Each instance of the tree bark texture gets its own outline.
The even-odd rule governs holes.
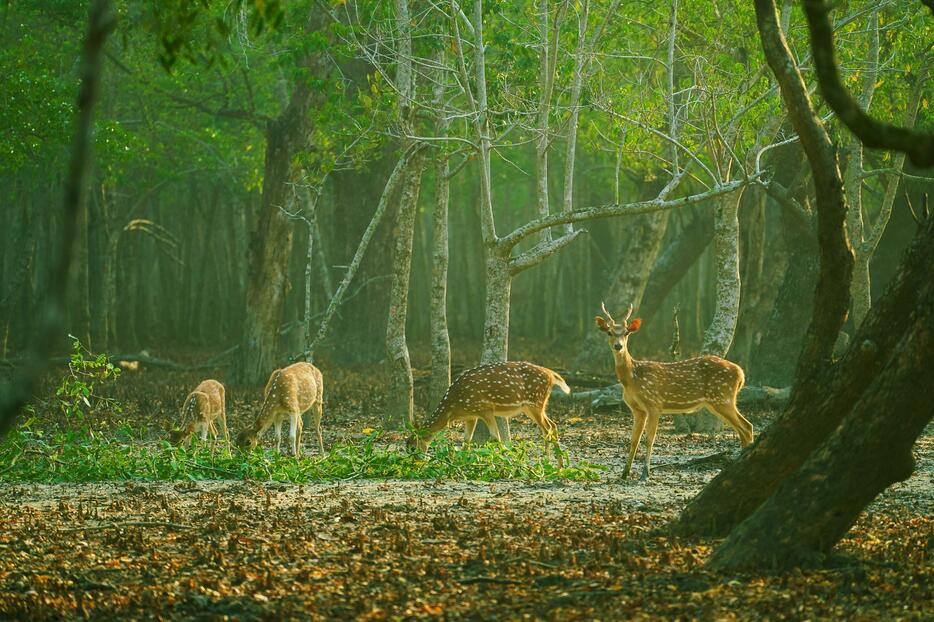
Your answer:
[[[753,569],[783,569],[820,562],[853,525],[861,511],[888,486],[909,477],[915,465],[910,448],[934,414],[934,383],[930,382],[929,371],[934,363],[934,281],[930,280],[929,267],[934,260],[934,218],[917,237],[909,259],[904,262],[896,286],[885,295],[897,299],[906,295],[899,290],[912,289],[912,305],[901,308],[900,317],[880,320],[881,312],[869,321],[872,330],[862,331],[850,349],[856,359],[871,357],[873,372],[863,375],[864,385],[845,380],[829,386],[830,396],[814,410],[830,406],[837,410],[833,418],[840,423],[802,466],[783,480],[772,495],[733,531],[708,562],[711,567],[722,570]],[[886,311],[898,311],[887,303]]]

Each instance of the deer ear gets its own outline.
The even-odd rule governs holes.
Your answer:
[[[632,333],[638,331],[642,324],[641,318],[636,318],[630,322],[627,328],[628,332]]]
[[[596,325],[600,330],[605,331],[607,330],[607,323],[605,319],[601,316],[596,316],[595,321]]]

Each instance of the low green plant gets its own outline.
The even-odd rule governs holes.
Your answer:
[[[102,396],[98,390],[106,383],[115,381],[120,376],[121,370],[110,362],[106,354],[92,354],[76,337],[69,335],[72,340],[72,350],[69,361],[67,373],[62,377],[56,390],[59,411],[69,420],[83,421],[91,410],[105,407],[119,414],[122,410],[118,401]]]
[[[408,453],[379,443],[380,433],[374,432],[358,443],[337,444],[324,456],[303,456],[298,459],[259,448],[249,453],[231,452],[221,448],[214,452],[206,445],[172,447],[168,442],[147,443],[69,432],[49,435],[32,428],[28,423],[9,435],[0,447],[0,482],[86,482],[116,480],[243,479],[297,483],[320,481],[362,479],[451,479],[488,481],[506,479],[535,480],[597,480],[605,468],[589,462],[560,469],[544,455],[539,445],[526,442],[461,449],[444,440],[437,440],[428,454]]]

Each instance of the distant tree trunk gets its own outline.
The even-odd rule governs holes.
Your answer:
[[[727,467],[692,500],[671,527],[674,532],[682,534],[721,534],[729,532],[771,495],[782,479],[799,467],[840,421],[840,414],[815,407],[829,386],[826,374],[833,372],[832,351],[849,306],[849,288],[854,257],[846,236],[846,202],[835,150],[823,125],[812,106],[807,89],[791,55],[778,21],[774,0],[755,0],[758,28],[767,60],[778,81],[782,96],[795,129],[800,137],[815,180],[820,256],[820,274],[812,318],[805,347],[798,362],[797,380],[787,409],[738,460]]]
[[[713,238],[714,234],[714,219],[705,211],[699,210],[689,225],[675,238],[670,241],[655,262],[646,285],[639,314],[645,323],[649,323],[655,316],[666,298],[703,253]]]
[[[668,221],[668,211],[661,211],[632,218],[628,237],[621,247],[616,266],[602,300],[613,315],[632,303],[638,315],[646,285],[661,248]],[[597,330],[590,330],[585,338],[581,351],[575,361],[576,367],[594,370],[612,369],[613,359],[602,335]]]
[[[934,359],[934,282],[930,277],[930,266],[934,264],[934,218],[920,230],[894,281],[879,306],[875,307],[825,388],[822,401],[808,405],[811,412],[822,412],[820,430],[809,429],[803,407],[794,436],[785,437],[784,449],[790,451],[802,437],[827,439],[797,470],[788,473],[770,497],[733,530],[708,563],[716,569],[781,569],[820,561],[847,532],[864,508],[889,485],[908,478],[914,469],[911,447],[933,415],[934,385],[929,378]]]
[[[817,255],[817,243],[812,219],[805,219],[784,207],[780,207],[779,218],[785,255],[790,258],[771,311],[768,315],[762,330],[761,346],[754,362],[755,384],[780,387],[790,385],[794,378],[795,365],[801,350],[813,309],[813,299],[800,293],[815,290],[818,274]],[[788,177],[782,183],[794,181],[793,162],[801,154],[796,147],[790,146],[777,149],[780,153],[774,164],[777,179],[784,172]]]

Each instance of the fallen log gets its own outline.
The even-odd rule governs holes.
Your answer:
[[[557,389],[553,390],[552,399],[567,399],[577,401],[588,401],[593,412],[616,410],[629,412],[622,398],[622,386],[617,383],[598,389],[583,391],[574,391],[569,396]],[[737,403],[740,408],[757,409],[761,408],[772,409],[780,409],[786,404],[790,396],[790,387],[778,388],[763,386],[745,386],[740,392],[737,399]]]

